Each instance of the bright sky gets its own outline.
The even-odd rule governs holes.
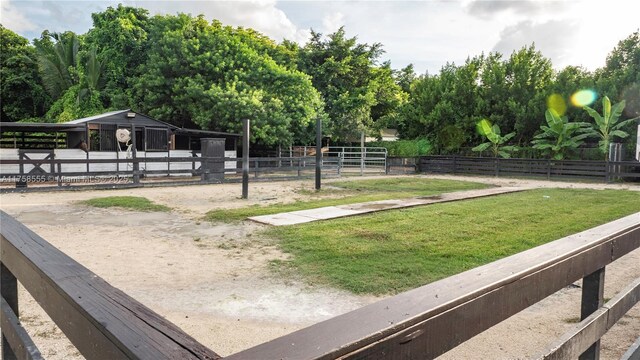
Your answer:
[[[590,70],[604,66],[606,55],[622,40],[640,28],[640,0],[557,0],[553,1],[531,0],[506,0],[356,1],[181,1],[177,0],[153,1],[63,1],[1,0],[0,22],[6,27],[30,39],[38,37],[43,30],[58,31],[71,30],[77,33],[84,33],[92,26],[90,14],[121,3],[148,9],[151,14],[185,12],[193,15],[204,14],[207,19],[217,19],[228,25],[251,27],[279,41],[287,39],[303,43],[307,40],[311,29],[327,35],[344,25],[348,36],[357,36],[362,43],[382,43],[386,52],[382,58],[391,60],[393,68],[401,68],[412,62],[418,73],[428,72],[434,74],[447,62],[463,63],[468,56],[497,51],[508,56],[513,51],[535,42],[536,46],[558,69],[568,65],[580,65]]]

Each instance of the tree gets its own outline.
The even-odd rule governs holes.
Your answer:
[[[395,94],[401,91],[400,87],[394,84],[388,89],[381,88],[380,83],[388,83],[385,79],[389,80],[389,70],[376,68],[377,61],[383,52],[381,44],[359,44],[356,37],[350,38],[346,37],[344,27],[324,38],[320,33],[312,31],[311,39],[298,53],[298,66],[300,70],[311,76],[313,85],[321,94],[325,103],[325,110],[329,118],[328,130],[334,139],[338,141],[348,141],[359,137],[360,132],[372,129],[379,116],[389,113],[389,109],[380,110],[388,105],[395,106],[387,100],[395,98]],[[372,113],[372,109],[378,105],[382,106],[376,109],[377,113]]]
[[[408,100],[408,94],[402,90],[400,85],[394,77],[394,73],[389,62],[385,62],[380,67],[373,69],[373,79],[370,84],[376,100],[376,104],[371,107],[371,116],[373,123],[372,127],[376,130],[388,127],[388,125],[393,123],[398,115],[397,110]]]
[[[38,71],[36,60],[35,48],[29,45],[28,40],[22,37],[0,25],[0,68],[0,105],[2,121],[17,121],[32,118],[37,118],[42,116],[48,107],[50,100],[41,84],[41,80]]]
[[[622,130],[625,126],[635,121],[636,118],[620,121],[620,116],[622,115],[625,105],[625,101],[623,100],[612,106],[609,98],[606,95],[602,100],[603,114],[601,115],[595,110],[587,106],[582,107],[595,121],[595,123],[591,134],[599,138],[599,147],[601,151],[605,156],[605,159],[608,159],[609,151],[609,145],[614,137],[625,138],[630,134]]]
[[[502,136],[499,126],[492,125],[488,120],[484,119],[477,123],[478,132],[487,138],[488,142],[483,143],[473,148],[472,151],[481,152],[490,148],[494,157],[510,158],[512,152],[518,149],[514,146],[504,145],[515,136],[515,131]]]
[[[506,127],[514,129],[517,133],[519,142],[529,142],[540,126],[540,116],[546,108],[546,100],[549,95],[547,91],[552,82],[553,72],[551,61],[543,56],[541,52],[536,50],[534,44],[528,47],[524,47],[518,51],[513,53],[506,64],[506,80],[508,87],[508,95],[504,104],[508,112],[505,116],[505,120],[511,120],[513,124]]]
[[[606,64],[604,68],[598,70],[596,76],[599,93],[608,94],[613,97],[615,101],[626,100],[628,106],[625,115],[629,117],[640,116],[640,31],[636,31],[625,39],[620,41],[617,45],[607,57]]]
[[[588,123],[569,122],[567,116],[560,116],[554,109],[547,109],[545,114],[546,121],[548,126],[542,125],[541,129],[543,132],[535,136],[531,143],[533,144],[533,148],[541,150],[547,155],[551,155],[554,160],[561,160],[565,158],[569,151],[576,149],[584,143],[583,140],[590,136],[590,127]]]
[[[106,106],[119,109],[133,107],[131,90],[139,73],[139,67],[147,61],[148,35],[150,18],[147,9],[124,6],[120,4],[116,8],[108,7],[105,11],[92,14],[93,26],[84,37],[87,47],[96,49],[96,60],[103,64],[103,96],[106,100]]]
[[[133,94],[139,109],[158,119],[180,126],[188,127],[197,126],[203,129],[230,132],[241,132],[243,119],[251,119],[251,141],[269,146],[311,142],[314,136],[313,125],[317,117],[322,117],[322,102],[309,77],[301,72],[279,65],[267,53],[289,52],[252,31],[224,26],[218,21],[208,22],[201,16],[195,18],[184,14],[153,17],[149,23],[147,61],[140,66],[140,76],[135,79]]]
[[[80,40],[77,35],[71,32],[61,33],[51,33],[45,31],[40,40],[35,43],[38,51],[38,64],[43,83],[54,102],[46,114],[47,119],[63,122],[104,112],[105,108],[102,101],[100,91],[103,85],[103,62],[99,60],[95,46],[89,50],[80,51]]]
[[[46,30],[42,35],[41,39],[35,43],[37,51],[37,55],[38,65],[44,86],[53,100],[59,99],[68,88],[78,83],[78,75],[76,69],[78,61],[78,53],[80,44],[77,35],[71,32],[61,33],[50,33]]]

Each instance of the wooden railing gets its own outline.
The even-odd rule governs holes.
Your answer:
[[[609,182],[614,180],[621,179],[640,180],[640,162],[634,161],[598,161],[574,160],[526,159],[511,159],[453,156],[424,156],[419,158],[419,171],[425,173],[465,174],[474,175],[501,176],[545,178],[549,180],[556,179],[583,179]]]
[[[220,359],[217,354],[199,343],[170,322],[108,283],[57,249],[6,213],[0,211],[1,233],[0,240],[2,316],[2,359],[37,359],[42,357],[17,319],[19,313],[17,287],[17,281],[27,290],[75,346],[82,355],[90,359]]]
[[[590,229],[386,299],[226,357],[231,359],[430,359],[442,354],[487,329],[578,280],[583,279],[581,322],[539,355],[539,359],[568,359],[580,354],[582,359],[598,359],[598,338],[640,299],[640,278],[603,305],[604,272],[606,266],[640,247],[640,212],[612,222]],[[14,353],[22,358],[38,358],[39,354],[18,322],[16,279],[26,288],[84,356],[91,359],[116,358],[149,359],[179,358],[216,359],[218,355],[198,343],[169,322],[107,283],[55,248],[7,214],[1,212],[2,315],[3,353],[4,359],[9,359]],[[640,357],[640,345],[633,345],[625,355],[629,359]]]

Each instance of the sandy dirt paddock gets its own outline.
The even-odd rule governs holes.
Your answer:
[[[279,277],[269,270],[269,261],[287,258],[271,240],[259,235],[266,226],[250,222],[230,224],[210,223],[201,219],[208,210],[293,201],[307,197],[301,190],[313,190],[313,181],[283,182],[250,184],[250,200],[240,200],[241,185],[234,184],[96,191],[0,194],[0,207],[67,254],[112,284],[176,324],[199,341],[222,355],[227,355],[378,300],[370,296],[358,296],[339,290],[306,284],[298,280]],[[534,354],[570,327],[579,314],[580,288],[566,288],[442,356],[448,359],[515,359]],[[21,319],[47,358],[54,359],[82,358],[79,354],[23,289],[20,294]],[[640,306],[636,306],[603,340],[603,359],[617,359],[640,334]],[[79,200],[115,195],[140,195],[174,209],[168,213],[152,212],[146,213],[115,209],[98,209],[78,204]],[[610,297],[640,274],[640,251],[635,251],[607,268],[606,297]],[[470,179],[504,186],[622,188],[640,191],[640,186],[560,183],[487,178],[447,177],[438,178]]]

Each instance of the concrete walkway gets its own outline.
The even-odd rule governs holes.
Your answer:
[[[386,200],[344,205],[332,206],[268,215],[249,217],[250,220],[261,223],[276,226],[292,225],[316,221],[364,214],[387,210],[405,208],[423,205],[456,201],[490,196],[527,190],[529,188],[523,187],[497,187],[485,189],[453,192],[429,196],[395,200]]]

